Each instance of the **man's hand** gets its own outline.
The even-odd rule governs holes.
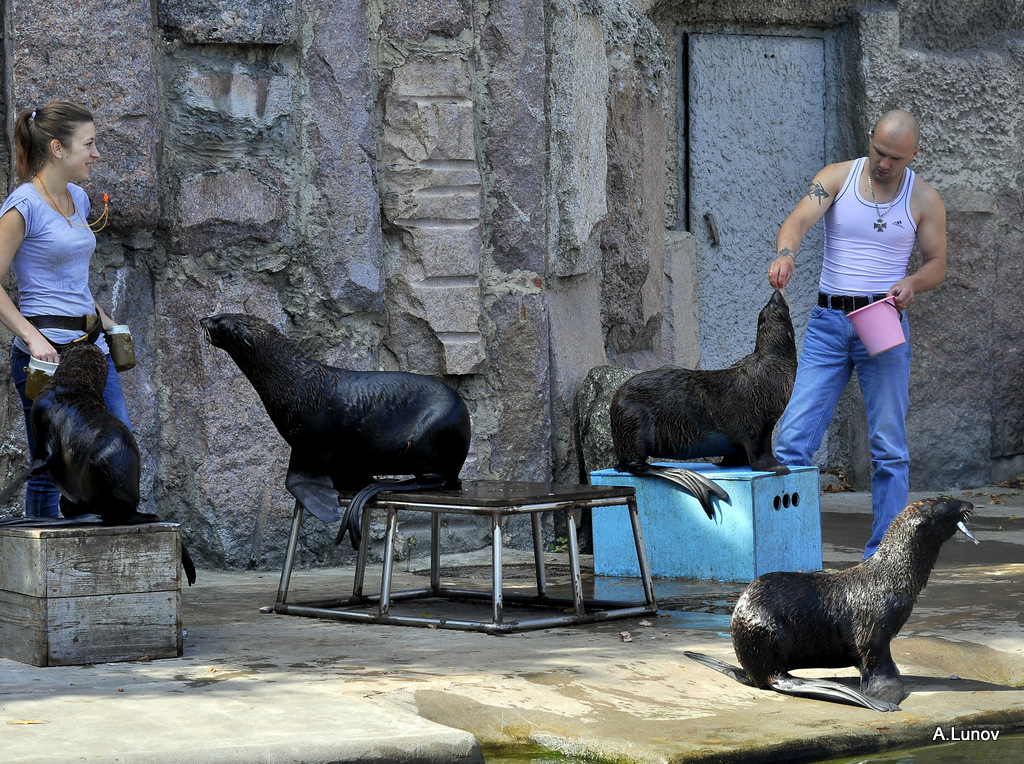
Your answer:
[[[888,290],[887,295],[895,298],[895,306],[900,310],[904,310],[912,304],[915,298],[915,291],[911,279],[908,277],[899,281]]]
[[[778,290],[783,290],[794,274],[795,268],[794,256],[784,249],[771,264],[768,271],[768,279],[771,286]]]

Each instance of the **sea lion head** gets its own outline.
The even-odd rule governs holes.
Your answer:
[[[258,350],[270,339],[280,342],[284,339],[274,326],[262,319],[248,314],[225,313],[211,316],[200,319],[200,323],[209,342],[214,346],[229,352],[240,352]]]
[[[755,353],[770,353],[773,357],[790,362],[795,366],[796,354],[795,335],[787,301],[781,291],[775,289],[769,300],[759,313],[755,346]]]
[[[959,530],[974,540],[966,526],[975,508],[971,503],[946,497],[913,502],[895,517],[885,533],[875,554],[863,564],[882,565],[884,569],[910,584],[914,591],[919,591],[925,585],[936,560],[941,546]]]
[[[758,323],[759,332],[763,325],[770,323],[787,324],[792,327],[789,306],[782,292],[778,290],[773,290],[773,294],[759,314]]]
[[[105,354],[96,345],[85,342],[77,342],[72,344],[61,352],[59,362],[51,380],[46,384],[50,387],[78,393],[88,393],[101,396],[105,387],[108,373],[108,366]]]
[[[940,544],[950,538],[959,530],[972,540],[974,540],[966,524],[970,519],[975,506],[969,502],[943,497],[939,498],[924,500],[912,503],[905,510],[906,516],[905,521],[917,534],[938,540]]]

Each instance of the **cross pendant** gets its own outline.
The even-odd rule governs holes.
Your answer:
[[[886,228],[887,224],[879,217],[875,223],[874,222],[874,227],[876,231],[881,232]]]

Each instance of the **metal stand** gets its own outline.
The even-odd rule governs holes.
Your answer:
[[[381,493],[365,508],[362,519],[362,542],[358,551],[352,596],[347,598],[289,604],[287,597],[304,508],[296,502],[274,613],[363,622],[504,633],[594,622],[657,613],[657,606],[633,487],[533,483],[467,482],[458,490]],[[584,600],[575,519],[582,508],[624,506],[629,511],[645,602]],[[490,515],[492,530],[492,585],[491,592],[446,588],[440,582],[440,516],[444,514]],[[430,587],[392,592],[392,565],[397,527],[397,515],[399,510],[431,513]],[[502,521],[506,516],[530,513],[532,528],[537,591],[536,596],[504,594],[502,588]],[[565,514],[572,593],[572,598],[548,596],[546,589],[540,513],[557,510]],[[393,602],[425,598],[456,600],[489,600],[493,609],[489,621],[425,616],[394,615],[389,611]],[[371,510],[385,510],[387,525],[380,596],[363,595]],[[557,614],[506,621],[504,610],[506,603],[556,610]]]

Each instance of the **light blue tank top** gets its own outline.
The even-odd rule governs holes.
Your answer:
[[[859,178],[867,157],[863,157],[855,161],[842,188],[824,217],[824,257],[819,286],[819,291],[835,295],[862,295],[883,294],[895,283],[905,277],[909,258],[916,240],[916,224],[910,212],[910,199],[915,177],[915,172],[908,167],[903,184],[892,204],[876,205],[869,199],[864,199],[859,192]],[[882,231],[876,228],[879,212],[884,212]]]
[[[15,208],[25,221],[25,237],[14,257],[11,267],[17,281],[20,313],[25,316],[48,315],[81,316],[96,313],[95,303],[89,287],[90,261],[96,245],[96,236],[85,224],[92,205],[82,188],[72,184],[67,185],[77,211],[73,219],[78,225],[72,225],[41,197],[30,181],[16,187],[0,208],[0,216]],[[42,334],[56,343],[67,343],[81,336],[80,332],[46,328]],[[29,351],[20,338],[15,338],[15,345],[24,352]],[[101,334],[96,344],[106,353],[106,345]]]

